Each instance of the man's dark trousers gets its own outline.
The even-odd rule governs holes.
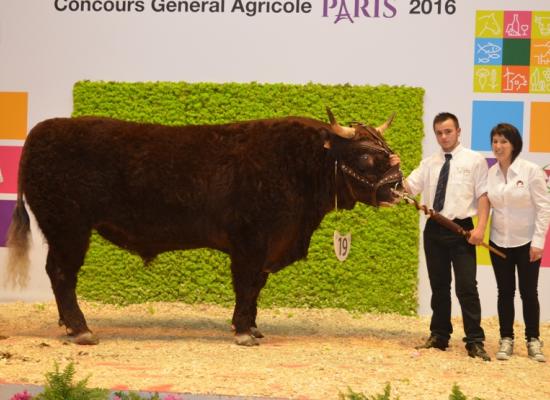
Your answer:
[[[485,338],[484,332],[480,325],[481,319],[481,310],[476,278],[476,272],[477,268],[475,246],[468,243],[464,237],[447,229],[431,219],[428,219],[424,232],[424,248],[428,273],[432,292],[431,307],[433,312],[430,326],[431,334],[442,339],[449,340],[453,330],[451,322],[451,283],[452,279],[451,264],[453,268],[455,280],[455,291],[461,307],[464,329],[466,336],[463,340],[468,343],[483,342]],[[463,220],[454,219],[454,221],[468,231],[474,228],[471,217]]]

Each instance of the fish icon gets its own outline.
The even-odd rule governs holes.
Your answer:
[[[479,44],[477,46],[478,48],[477,53],[479,56],[478,60],[482,63],[488,63],[492,59],[496,59],[500,58],[500,53],[503,47],[493,43],[489,42],[483,45]]]

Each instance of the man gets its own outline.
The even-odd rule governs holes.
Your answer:
[[[425,343],[415,348],[433,348],[444,350],[448,347],[451,334],[453,330],[451,322],[451,265],[455,275],[455,291],[461,306],[466,347],[469,356],[478,357],[486,361],[491,361],[483,346],[485,336],[480,324],[481,320],[481,310],[476,278],[477,268],[475,246],[483,241],[490,206],[487,196],[487,176],[488,166],[482,155],[462,146],[459,141],[461,131],[457,117],[450,113],[440,113],[434,118],[433,125],[437,141],[442,150],[420,162],[420,166],[413,171],[406,180],[405,187],[408,192],[414,195],[422,193],[424,203],[470,232],[468,239],[445,228],[432,219],[428,219],[423,234],[427,268],[432,292],[431,307],[433,312],[430,327],[431,334]],[[476,214],[478,218],[477,225],[474,229],[472,218]]]

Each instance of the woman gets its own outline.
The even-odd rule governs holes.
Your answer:
[[[543,170],[538,165],[517,157],[522,149],[522,139],[520,133],[513,125],[502,123],[492,129],[491,134],[492,149],[497,161],[490,169],[488,175],[488,196],[493,210],[490,237],[490,244],[507,255],[505,259],[491,253],[491,259],[498,289],[498,312],[501,338],[496,358],[500,360],[508,360],[513,352],[514,336],[513,325],[515,317],[514,312],[514,300],[516,285],[516,267],[518,274],[518,282],[524,317],[528,356],[536,361],[546,362],[542,349],[543,344],[539,337],[540,311],[537,288],[539,271],[545,239],[550,218],[550,199]]]

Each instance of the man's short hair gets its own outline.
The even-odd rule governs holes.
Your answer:
[[[443,122],[449,119],[453,120],[456,129],[460,128],[458,119],[454,114],[447,112],[441,112],[435,116],[433,123],[433,128],[435,132],[435,125]]]

